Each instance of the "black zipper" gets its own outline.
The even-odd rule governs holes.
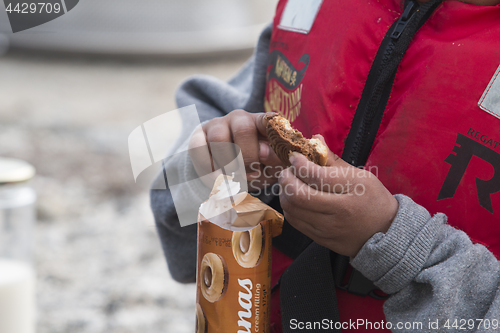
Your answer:
[[[413,1],[406,1],[404,12],[390,28],[383,39],[372,65],[348,135],[346,139],[342,159],[357,167],[363,167],[369,155],[381,122],[392,88],[397,69],[401,60],[417,30],[421,27],[443,0],[432,0],[419,6]],[[377,289],[370,280],[363,278],[361,274],[355,274],[354,269],[350,277],[357,276],[356,281],[352,286],[352,277],[347,285],[341,285],[349,262],[349,257],[336,255],[333,264],[333,276],[336,287],[358,295],[365,294],[378,298],[373,291]]]
[[[379,127],[387,103],[391,92],[397,66],[391,66],[391,71],[390,75],[385,75],[386,79],[381,83],[379,79],[390,64],[391,57],[394,51],[396,44],[410,21],[418,9],[418,5],[414,1],[409,1],[405,8],[403,13],[389,29],[381,43],[371,67],[365,86],[352,123],[350,132],[346,140],[342,158],[349,163],[358,167],[362,167],[365,163]]]

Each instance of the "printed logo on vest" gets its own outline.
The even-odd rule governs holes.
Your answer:
[[[500,72],[500,66],[499,66],[485,90],[478,104],[479,107],[483,110],[500,119],[500,80],[499,76]]]
[[[288,1],[283,11],[278,28],[284,30],[307,34],[308,34],[311,29],[323,0],[310,0],[306,1],[302,0],[288,0]]]
[[[500,143],[470,128],[467,134],[471,137],[480,140],[483,144],[468,137],[468,136],[458,133],[455,147],[453,148],[453,152],[444,161],[452,166],[451,167],[446,177],[438,196],[437,200],[447,199],[453,197],[460,183],[473,156],[478,157],[492,165],[494,169],[494,176],[487,180],[483,180],[476,177],[476,185],[478,196],[479,204],[493,214],[493,208],[491,198],[491,194],[495,193],[500,191],[500,154],[491,148],[497,147]]]
[[[309,54],[303,54],[296,65],[303,64],[302,69],[298,70],[285,56],[282,52],[275,50],[270,54],[269,62],[271,66],[270,70],[267,75],[267,95],[264,102],[265,112],[276,112],[286,118],[292,123],[300,113],[301,106],[302,80],[308,67],[310,59]]]

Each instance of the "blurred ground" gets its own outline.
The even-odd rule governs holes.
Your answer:
[[[36,227],[36,248],[38,320],[37,333],[121,333],[194,332],[195,289],[193,285],[182,285],[173,281],[168,273],[155,230],[146,189],[134,184],[127,147],[128,134],[143,122],[176,108],[173,97],[174,90],[185,77],[197,73],[213,75],[226,80],[244,63],[245,57],[199,61],[176,61],[98,58],[28,54],[16,52],[0,57],[0,156],[21,158],[33,164],[37,170],[37,177],[32,183],[38,194],[38,221]],[[166,130],[175,138],[180,124],[174,123]]]

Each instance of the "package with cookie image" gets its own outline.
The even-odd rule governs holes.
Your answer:
[[[197,303],[196,307],[197,325],[196,332],[202,333],[245,332],[256,332],[267,333],[270,329],[270,309],[272,238],[282,232],[283,216],[256,198],[245,192],[238,193],[240,189],[239,184],[227,176],[218,176],[210,197],[200,208],[198,229]]]

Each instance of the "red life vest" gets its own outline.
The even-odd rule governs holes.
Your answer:
[[[473,241],[486,245],[500,259],[500,144],[500,77],[496,80],[500,63],[500,5],[487,7],[467,4],[457,1],[445,1],[435,11],[414,37],[399,66],[381,124],[365,167],[374,173],[393,194],[405,194],[432,213],[442,212],[447,215],[449,224],[467,233]],[[330,149],[341,156],[343,148],[372,63],[384,36],[403,11],[403,1],[395,0],[366,1],[362,0],[343,1],[329,0],[322,2],[309,34],[279,28],[282,15],[288,0],[281,0],[277,8],[270,47],[270,59],[265,101],[266,112],[275,111],[288,118],[294,126],[308,136],[318,133],[323,135]],[[384,320],[382,308],[383,302],[367,297],[360,297],[337,290],[341,322],[362,319],[374,322]]]

